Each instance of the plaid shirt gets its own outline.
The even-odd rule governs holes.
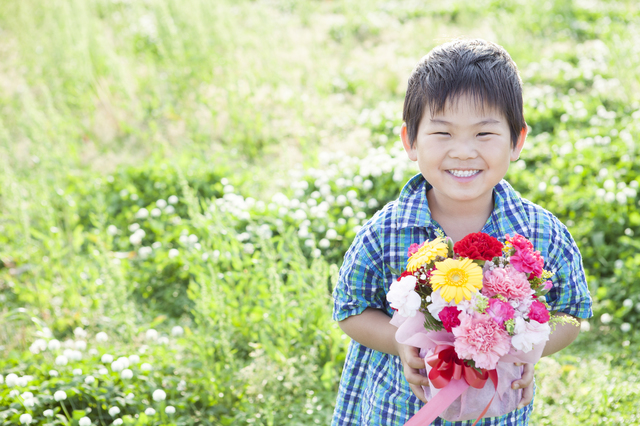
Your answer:
[[[390,284],[395,278],[388,267],[403,271],[406,266],[408,247],[412,244],[434,239],[442,228],[431,218],[425,192],[431,188],[420,173],[409,181],[402,190],[399,199],[388,204],[371,219],[359,232],[347,253],[340,271],[338,284],[334,291],[334,320],[340,321],[350,316],[360,314],[368,307],[379,309],[392,316],[393,312],[385,298]],[[503,180],[494,189],[494,210],[481,231],[503,240],[505,235],[518,233],[528,238],[545,259],[545,269],[554,273],[552,280],[554,285],[546,296],[551,308],[581,318],[591,317],[591,301],[579,251],[567,228],[553,215],[539,206],[519,197],[508,183]],[[399,357],[375,351],[352,340],[349,347],[343,371],[332,425],[378,425],[383,426],[402,425],[424,405],[412,392],[405,378]],[[500,417],[482,419],[477,426],[512,425],[527,425],[533,403]],[[437,419],[433,425],[470,426],[474,421],[452,422]]]

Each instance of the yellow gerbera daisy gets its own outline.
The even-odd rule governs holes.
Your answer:
[[[459,303],[463,299],[470,300],[473,293],[482,288],[482,268],[471,260],[472,259],[447,259],[442,262],[436,262],[434,271],[430,279],[431,284],[434,291],[442,287],[441,295],[444,300],[448,302],[455,298],[455,304]]]
[[[407,271],[414,272],[420,267],[434,260],[438,256],[446,257],[448,254],[448,247],[444,239],[445,238],[437,238],[429,242],[425,242],[423,246],[408,259]]]

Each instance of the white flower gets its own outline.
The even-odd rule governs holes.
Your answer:
[[[57,370],[50,370],[49,373],[50,376],[53,377],[58,377],[59,374]]]
[[[26,391],[28,392],[24,392],[21,396],[22,399],[30,399],[34,397],[33,393]]]
[[[451,305],[451,303],[455,304],[455,301],[447,302],[442,298],[441,293],[441,288],[431,293],[431,303],[427,307],[428,310],[434,318],[439,319],[439,314],[443,308]]]
[[[101,358],[101,362],[107,364],[113,362],[113,356],[109,354],[103,354]]]
[[[134,355],[130,355],[128,358],[130,362],[130,366],[132,364],[136,364],[140,362],[140,357],[136,354],[132,354]]]
[[[77,350],[73,350],[70,352],[69,359],[71,359],[73,361],[80,361],[82,358],[82,352],[81,352]]]
[[[100,332],[96,334],[95,338],[97,342],[106,342],[108,339],[108,335],[104,332]]]
[[[625,332],[625,333],[630,331],[631,329],[631,324],[626,322],[622,324],[621,325],[620,327],[621,331]]]
[[[177,388],[177,390],[181,392],[182,391],[186,390],[186,381],[182,380],[178,383]]]
[[[143,207],[142,209],[141,207],[135,215],[136,218],[144,219],[148,217],[149,215],[149,211],[145,208]]]
[[[152,217],[159,217],[161,214],[162,213],[160,209],[158,208],[153,208],[150,213]]]
[[[19,390],[15,389],[14,389],[9,392],[9,396],[12,398],[15,398],[19,396],[20,394]]]
[[[581,332],[589,332],[591,328],[590,324],[588,321],[584,320],[582,322],[581,320],[580,328]]]
[[[116,360],[119,362],[125,367],[123,368],[128,368],[130,365],[130,361],[128,357],[120,357]]]
[[[158,332],[154,329],[149,329],[148,331],[147,329],[145,336],[147,340],[152,340],[154,341],[158,339]]]
[[[87,333],[84,329],[80,327],[76,327],[73,332],[76,337],[80,339],[86,338],[87,334]]]
[[[178,197],[174,195],[171,195],[168,199],[169,204],[176,204],[178,201]]]
[[[320,240],[318,244],[319,247],[325,249],[331,246],[329,245],[331,244],[329,240],[325,238],[324,238]]]
[[[127,380],[132,378],[133,376],[133,371],[127,368],[123,370],[120,375],[123,380]]]
[[[30,424],[32,421],[33,420],[31,415],[27,413],[23,413],[19,418],[20,423],[23,424]]]
[[[135,395],[133,393],[129,393],[126,395],[126,399],[127,399],[131,400],[135,398]]]
[[[169,338],[165,336],[163,336],[158,338],[158,343],[161,344],[165,345],[169,343]]]
[[[178,249],[173,248],[171,249],[170,249],[168,254],[169,258],[174,258],[178,256],[179,254],[179,253]]]
[[[92,423],[90,419],[91,418],[85,417],[81,417],[79,420],[79,426],[90,426]]]
[[[124,364],[120,361],[118,360],[111,362],[111,367],[112,371],[117,372],[119,372],[125,369],[126,368]]]
[[[43,339],[36,339],[32,344],[30,347],[30,351],[35,354],[37,354],[47,349],[47,342]]]
[[[82,370],[78,368],[76,370],[75,368],[72,372],[73,375],[82,375]]]
[[[421,298],[415,291],[415,286],[417,281],[414,276],[405,276],[399,281],[393,282],[387,295],[387,299],[389,302],[391,307],[398,310],[399,315],[406,317],[412,317],[416,315],[421,303]]]
[[[95,378],[91,375],[88,375],[84,380],[86,384],[91,384],[95,382]]]
[[[107,234],[111,236],[115,236],[118,232],[118,228],[117,227],[113,225],[109,225],[107,228]]]
[[[49,409],[43,411],[43,415],[46,417],[52,417],[54,413],[53,414],[53,410]]]
[[[152,369],[152,368],[151,364],[147,363],[143,363],[140,367],[141,371],[151,371]]]
[[[165,391],[161,389],[158,389],[153,392],[152,397],[154,401],[162,401],[166,399],[166,393]]]
[[[55,364],[58,365],[62,366],[67,365],[68,361],[68,359],[67,357],[63,355],[58,355],[55,360]]]
[[[114,406],[110,408],[109,408],[108,412],[110,416],[114,417],[114,416],[118,415],[121,411],[118,406]]]
[[[0,375],[0,383],[1,385],[4,381],[4,377],[1,373]]]
[[[612,315],[608,314],[610,313],[606,313],[601,316],[601,322],[604,324],[609,324],[613,319]]]
[[[169,214],[170,215],[176,212],[174,206],[170,205],[165,208],[165,213]]]
[[[115,419],[112,423],[113,426],[119,426],[123,424],[123,420],[119,418],[117,419]]]
[[[156,411],[152,408],[150,407],[145,410],[145,414],[148,416],[152,416],[156,414]]]
[[[151,247],[147,246],[143,246],[138,249],[138,256],[139,254],[140,258],[145,259],[149,257],[152,254],[153,250]]]
[[[12,373],[11,373],[6,376],[5,381],[7,387],[12,387],[16,386],[18,380],[18,376],[16,374]]]
[[[65,392],[61,390],[54,392],[54,400],[58,402],[61,401],[66,400],[67,398],[67,396]]]
[[[156,202],[156,206],[161,209],[163,209],[167,206],[167,202],[163,199],[158,199]]]
[[[81,350],[86,350],[87,344],[84,340],[78,340],[76,341],[75,342],[75,348],[78,350],[83,351]]]
[[[165,409],[165,413],[170,415],[175,413],[175,411],[176,411],[174,406],[168,405]]]
[[[56,351],[60,349],[61,348],[61,344],[57,339],[53,339],[49,341],[47,345],[49,350],[54,351]]]
[[[171,331],[171,334],[174,336],[181,336],[184,334],[184,330],[182,327],[178,325],[179,326],[174,326]]]
[[[102,375],[104,375],[108,374],[108,370],[104,367],[100,367],[102,368],[99,368],[98,373]]]
[[[527,322],[522,318],[518,317],[515,320],[514,335],[512,338],[512,346],[516,349],[526,353],[532,350],[533,346],[541,344],[549,340],[550,328],[548,323],[542,324],[534,320]]]
[[[333,240],[331,239],[336,239],[338,235],[336,230],[334,229],[328,229],[326,233],[326,239]]]

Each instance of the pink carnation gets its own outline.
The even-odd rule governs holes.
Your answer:
[[[510,337],[505,330],[494,321],[489,315],[476,314],[472,315],[460,314],[461,325],[451,330],[455,336],[454,348],[459,357],[463,359],[472,359],[475,363],[476,367],[490,370],[495,369],[498,359],[508,353],[510,348]]]
[[[497,324],[503,326],[505,321],[509,320],[514,318],[515,310],[509,303],[496,298],[489,299],[489,305],[487,311],[486,311]]]
[[[537,300],[532,302],[529,313],[529,318],[538,322],[542,324],[548,322],[550,318],[550,315],[545,305]]]
[[[412,244],[411,244],[408,250],[408,257],[410,257],[415,253],[421,248],[423,244],[420,244],[414,243]]]
[[[512,244],[516,250],[521,251],[533,251],[533,246],[531,242],[526,238],[518,234],[516,234],[511,238],[508,233],[506,236],[506,240]]]
[[[451,332],[452,328],[456,327],[460,325],[460,321],[459,316],[461,312],[454,306],[447,306],[442,309],[438,315],[439,319],[441,320],[444,327],[446,331]]]
[[[484,273],[484,279],[483,283],[482,294],[488,297],[492,297],[496,295],[501,295],[509,299],[523,300],[534,293],[533,292],[525,274],[511,267],[504,268],[495,268]]]
[[[510,262],[513,267],[519,271],[530,275],[531,278],[538,277],[542,274],[544,263],[543,259],[538,251],[534,251],[516,250],[516,253],[510,257]]]

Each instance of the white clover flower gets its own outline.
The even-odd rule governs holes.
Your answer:
[[[313,258],[320,258],[322,254],[321,250],[317,248],[312,250],[311,254]]]
[[[18,376],[16,374],[12,373],[11,373],[6,376],[5,381],[7,387],[12,387],[16,386],[18,380]]]
[[[128,393],[125,398],[131,400],[135,398],[135,395],[132,393]]]
[[[98,371],[99,374],[104,375],[108,374],[108,370],[104,367],[100,367]]]
[[[325,249],[330,247],[330,243],[331,244],[329,240],[325,238],[323,238],[318,242],[318,246],[321,248]]]
[[[174,204],[178,203],[178,197],[175,195],[171,195],[170,197],[169,195],[168,202],[170,204]]]
[[[46,417],[52,417],[54,414],[53,410],[49,409],[43,411],[43,415]]]
[[[135,215],[136,218],[143,219],[147,218],[149,215],[149,211],[145,208],[143,207],[142,209],[141,207]]]
[[[23,404],[25,408],[31,408],[35,406],[36,400],[33,398],[24,398],[23,396]]]
[[[58,377],[59,375],[58,371],[53,369],[49,371],[49,375],[52,377]]]
[[[162,336],[158,338],[158,343],[164,345],[168,344],[169,342],[169,338],[165,336]]]
[[[130,361],[128,357],[120,357],[116,360],[119,362],[125,367],[123,368],[128,368],[130,365]]]
[[[31,376],[22,376],[17,379],[17,386],[20,387],[26,387],[28,383],[32,378]]]
[[[198,237],[194,234],[190,234],[188,237],[188,243],[191,244],[196,244],[198,241]]]
[[[632,328],[630,323],[624,322],[626,323],[621,324],[620,328],[622,332],[628,333],[631,329]]]
[[[170,215],[176,212],[174,206],[170,205],[164,209],[166,214]]]
[[[77,340],[75,343],[75,347],[76,349],[81,351],[86,350],[87,344],[84,340]]]
[[[113,426],[119,426],[123,424],[123,420],[119,418],[117,419],[115,419],[112,423]]]
[[[111,362],[111,367],[112,371],[117,372],[119,372],[125,369],[126,368],[124,364],[118,360]]]
[[[87,375],[89,376],[85,377],[85,380],[84,380],[86,384],[91,384],[95,382],[95,377],[91,375]]]
[[[151,364],[147,363],[142,363],[140,367],[141,371],[151,371],[152,369],[152,368]]]
[[[398,310],[399,315],[406,317],[411,317],[415,316],[420,306],[421,300],[419,295],[415,292],[415,288],[417,280],[414,276],[404,276],[400,281],[396,281],[391,284],[389,292],[387,294],[387,299],[389,302],[391,307]]]
[[[140,361],[140,357],[136,354],[132,354],[134,355],[130,355],[128,358],[130,362],[130,365],[139,363]]]
[[[19,420],[21,424],[31,424],[33,419],[31,415],[27,413],[23,413],[25,414],[20,415]]]
[[[154,341],[158,339],[158,332],[154,329],[149,329],[148,331],[147,329],[145,336],[147,340],[151,340]]]
[[[104,332],[98,332],[95,337],[96,341],[99,342],[106,342],[108,339],[108,335]]]
[[[60,355],[56,357],[55,362],[56,365],[64,366],[68,364],[68,358],[64,355]]]
[[[109,354],[103,354],[101,358],[101,362],[107,364],[113,362],[113,356]]]
[[[175,413],[175,411],[176,411],[174,406],[169,405],[165,407],[165,413],[169,415],[171,415]]]
[[[47,345],[48,349],[52,351],[56,351],[60,349],[61,348],[61,344],[57,339],[53,339],[49,341]]]
[[[156,410],[150,407],[145,410],[145,414],[148,416],[152,416],[156,414]]]
[[[37,354],[47,349],[47,342],[43,339],[36,339],[32,344],[30,347],[30,351],[35,354]]]
[[[76,337],[76,338],[83,339],[87,337],[87,333],[84,329],[80,327],[76,327],[73,332]]]
[[[77,350],[73,350],[70,352],[69,359],[73,361],[78,361],[82,360],[83,355],[81,354],[83,353]]]
[[[65,392],[61,390],[54,392],[54,396],[53,396],[55,401],[59,402],[67,399],[67,396]]]
[[[326,239],[332,240],[337,238],[338,236],[337,231],[334,229],[328,229],[326,235]]]
[[[162,209],[163,209],[167,206],[167,202],[163,199],[158,199],[156,202],[156,207]]]
[[[182,380],[178,383],[177,388],[177,390],[181,392],[186,390],[187,386],[186,385],[186,381]]]
[[[110,416],[114,417],[114,416],[118,415],[121,411],[118,406],[114,406],[110,408],[109,408],[108,412]]]
[[[602,315],[600,319],[603,324],[609,324],[613,319],[612,315],[608,314],[610,313],[606,313]]]
[[[152,399],[157,402],[162,401],[164,401],[166,398],[166,393],[164,390],[160,389],[156,389],[153,393],[152,395]]]
[[[153,208],[150,213],[151,216],[153,217],[157,217],[161,216],[162,212],[159,208]]]
[[[117,235],[118,231],[118,228],[114,225],[109,225],[107,228],[107,234],[111,236],[113,236]]]
[[[9,396],[12,398],[15,398],[19,396],[20,394],[19,390],[15,389],[14,389],[9,392]]]
[[[89,417],[81,417],[78,422],[79,426],[90,426],[92,423]]]
[[[168,255],[169,258],[174,258],[178,256],[179,254],[179,253],[178,249],[173,248],[169,250]]]
[[[72,374],[75,375],[82,375],[82,370],[78,368],[77,369],[73,369]]]
[[[133,371],[127,368],[121,372],[120,377],[124,380],[128,380],[132,378],[133,376]]]
[[[171,331],[172,336],[181,336],[184,334],[184,330],[181,326],[177,325],[178,326],[174,326]]]

